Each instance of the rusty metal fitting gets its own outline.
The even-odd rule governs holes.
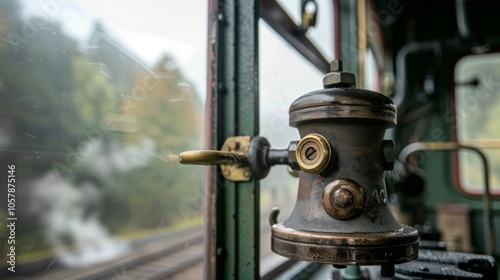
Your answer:
[[[323,81],[324,88],[339,87],[354,87],[356,83],[355,76],[354,74],[347,72],[343,72],[343,66],[341,60],[333,60],[330,64],[330,73],[328,73],[324,76]]]
[[[300,167],[297,200],[290,216],[281,223],[272,223],[272,251],[286,257],[305,261],[325,263],[341,266],[350,265],[384,265],[384,275],[389,275],[394,271],[390,268],[395,264],[406,262],[416,259],[418,255],[418,232],[413,228],[400,224],[393,216],[387,204],[387,198],[384,180],[384,170],[391,169],[395,160],[393,141],[384,141],[385,130],[396,125],[396,106],[389,98],[377,92],[355,88],[354,74],[342,72],[342,61],[332,61],[331,66],[332,72],[327,74],[324,79],[325,88],[305,94],[294,101],[290,107],[289,114],[289,125],[297,128],[302,139],[297,146],[295,159]]]
[[[325,169],[330,161],[332,154],[330,144],[326,138],[318,134],[313,133],[305,136],[300,141],[297,146],[296,152],[296,156],[297,162],[301,169],[307,172],[312,173],[319,173]]]
[[[345,180],[335,180],[326,186],[323,195],[322,204],[326,212],[333,218],[341,220],[346,220],[351,218],[362,212],[366,199],[363,191],[356,183]]]
[[[289,160],[288,164],[292,171],[299,171],[300,169],[299,165],[298,164],[296,154],[297,146],[299,141],[291,141],[287,149],[288,151],[288,160]]]
[[[393,170],[396,158],[395,145],[393,140],[384,140],[382,145],[383,159],[383,164],[384,170]]]

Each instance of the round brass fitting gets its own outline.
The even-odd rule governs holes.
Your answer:
[[[342,180],[335,180],[325,187],[322,200],[322,204],[326,212],[333,218],[341,220],[345,220],[355,216],[362,210],[365,204],[365,196],[363,190],[358,185],[353,182]]]
[[[305,171],[311,173],[318,173],[324,170],[327,166],[330,161],[332,154],[331,147],[327,139],[322,136],[318,134],[313,133],[307,135],[301,139],[297,146],[296,152],[296,156],[297,162],[300,168]]]

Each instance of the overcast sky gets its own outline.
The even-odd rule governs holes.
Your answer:
[[[133,1],[129,0],[87,0],[83,1],[63,0],[46,1],[42,0],[22,0],[25,4],[24,15],[42,14],[62,23],[63,31],[78,40],[83,42],[89,38],[94,24],[99,20],[110,34],[146,64],[151,67],[163,53],[167,53],[174,57],[184,75],[195,84],[196,91],[204,101],[206,92],[206,78],[207,0],[166,1],[150,0]],[[260,22],[260,77],[262,112],[270,110],[284,118],[283,113],[295,98],[311,90],[321,88],[321,74],[308,63],[266,25]],[[333,46],[331,4],[328,0],[319,0],[318,26],[308,32],[328,59],[333,58]],[[300,17],[300,0],[280,1],[288,13],[298,22]],[[45,3],[58,3],[58,6],[47,8]]]

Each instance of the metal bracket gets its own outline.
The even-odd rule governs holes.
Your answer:
[[[252,177],[252,173],[250,168],[247,163],[246,165],[238,164],[221,164],[220,167],[223,175],[226,179],[237,182],[250,181]],[[228,137],[223,144],[220,151],[225,151],[236,154],[245,154],[248,158],[251,136],[235,136],[233,137]]]

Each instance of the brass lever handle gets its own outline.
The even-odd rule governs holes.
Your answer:
[[[226,139],[221,148],[221,151],[211,150],[203,150],[187,151],[180,154],[178,158],[181,164],[208,165],[220,165],[220,168],[224,177],[232,181],[247,181],[251,180],[253,174],[251,169],[249,166],[249,162],[250,136],[234,136]]]
[[[198,165],[235,165],[241,167],[248,166],[248,155],[241,153],[221,151],[207,150],[197,150],[193,151],[188,151],[184,152],[179,155],[179,163],[183,164]]]
[[[293,141],[287,149],[281,150],[270,149],[270,144],[264,137],[256,136],[251,139],[249,136],[234,136],[226,139],[221,148],[221,151],[211,150],[203,150],[187,151],[180,154],[178,159],[181,164],[206,165],[219,165],[223,175],[225,178],[234,181],[248,181],[252,179],[262,179],[267,175],[271,167],[278,164],[284,164],[289,165],[294,171],[299,169],[295,158],[297,142]]]

